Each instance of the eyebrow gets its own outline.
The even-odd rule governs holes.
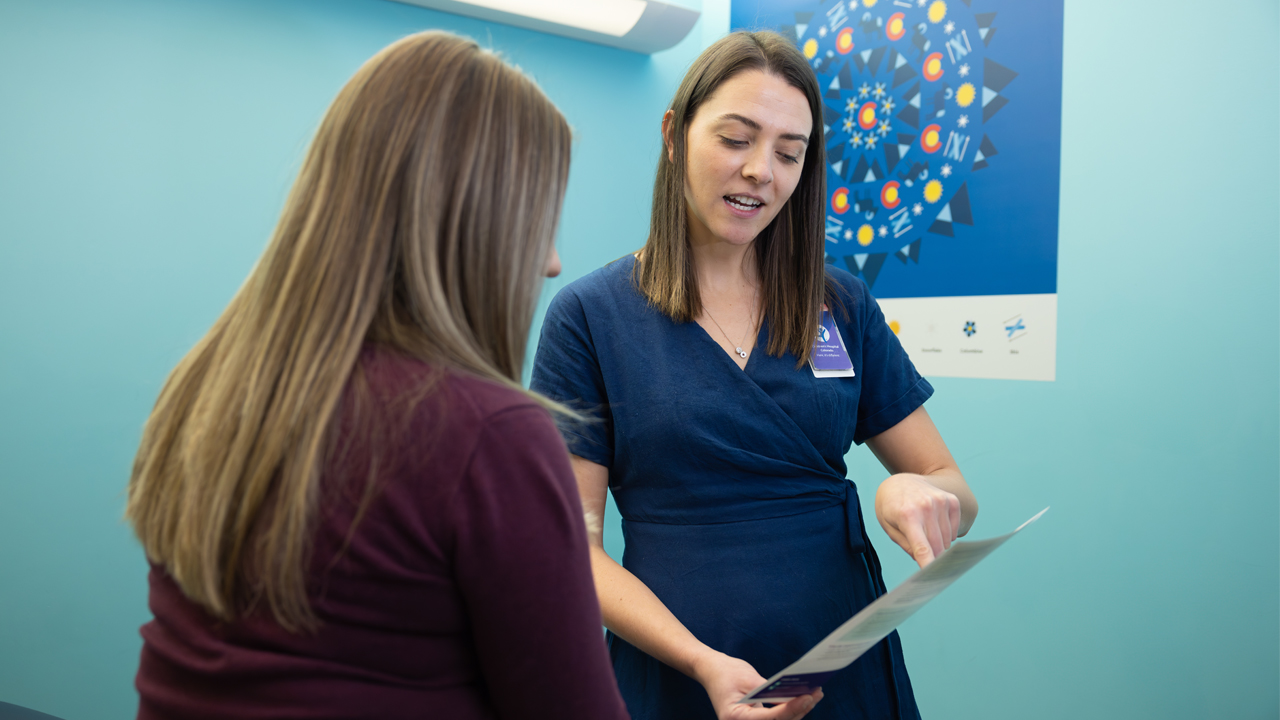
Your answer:
[[[718,118],[719,121],[736,121],[743,124],[752,129],[758,131],[763,129],[759,123],[747,117],[734,113],[727,113]],[[780,136],[783,139],[803,142],[807,147],[808,143],[808,137],[800,134],[790,133],[785,133]]]

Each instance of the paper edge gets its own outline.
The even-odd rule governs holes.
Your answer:
[[[826,642],[829,638],[867,609],[871,605],[890,594],[899,587],[911,581],[934,564],[930,562],[930,566],[917,570],[893,588],[862,609],[848,620],[842,623],[821,639],[811,648],[794,661],[772,676],[759,686],[747,693],[734,704],[750,704],[776,701],[780,704],[795,698],[773,698],[757,699],[751,697],[777,680],[789,674],[786,670],[802,660],[815,648]],[[1046,507],[1024,522],[1012,531],[1004,535],[977,541],[960,541],[955,544],[986,543],[997,541],[997,547],[1039,519],[1049,510],[1051,506]],[[950,552],[950,548],[937,558],[935,562]]]

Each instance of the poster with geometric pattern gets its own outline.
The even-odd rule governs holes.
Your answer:
[[[822,89],[827,173],[826,260],[861,277],[879,300],[887,321],[924,375],[1045,380],[1055,379],[1057,250],[1062,74],[1063,0],[734,0],[731,5],[732,29],[773,29],[794,40],[814,69]]]

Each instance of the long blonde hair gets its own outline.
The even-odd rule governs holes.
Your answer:
[[[265,253],[216,323],[170,374],[144,430],[129,485],[126,513],[151,560],[163,566],[187,596],[219,618],[232,619],[245,609],[245,598],[264,599],[277,621],[291,632],[318,626],[308,598],[307,575],[319,484],[338,405],[365,342],[519,389],[527,337],[567,183],[571,135],[566,120],[530,79],[472,41],[442,32],[425,32],[395,42],[367,62],[342,89],[324,117]],[[550,410],[560,406],[531,395]]]

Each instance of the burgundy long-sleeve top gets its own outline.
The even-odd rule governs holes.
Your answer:
[[[339,411],[341,433],[324,473],[311,568],[312,604],[322,624],[316,633],[287,633],[262,607],[231,622],[220,622],[187,598],[161,566],[150,571],[150,607],[155,619],[142,627],[144,643],[136,684],[140,695],[139,719],[396,718],[540,718],[608,720],[628,717],[609,664],[590,568],[582,508],[564,445],[548,414],[520,392],[458,373],[439,370],[382,350],[366,349]],[[374,496],[344,549],[374,458]]]

